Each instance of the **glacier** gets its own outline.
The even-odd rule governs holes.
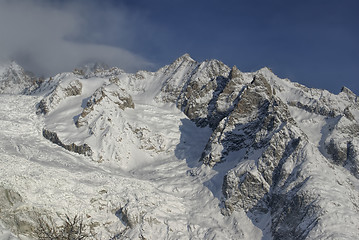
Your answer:
[[[241,72],[236,66],[230,67],[217,60],[196,61],[186,54],[155,72],[141,71],[129,74],[116,67],[111,68],[103,64],[89,65],[44,79],[34,77],[14,62],[0,67],[0,172],[0,239],[37,239],[38,218],[52,219],[59,227],[65,215],[82,217],[87,230],[93,239],[357,239],[359,235],[359,98],[345,86],[338,95],[321,89],[314,89],[278,77],[267,67],[254,72]]]

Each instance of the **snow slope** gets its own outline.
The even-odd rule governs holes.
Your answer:
[[[50,216],[59,225],[65,214],[82,216],[89,231],[98,239],[357,239],[359,232],[359,154],[358,136],[359,110],[358,97],[345,87],[339,95],[318,89],[310,89],[286,79],[280,79],[267,68],[251,73],[243,73],[236,67],[230,68],[218,60],[211,60],[199,63],[186,54],[155,72],[140,71],[131,75],[119,69],[96,65],[76,70],[72,73],[62,73],[29,87],[29,95],[0,94],[0,221],[0,239],[18,239],[37,238],[34,234],[39,216]]]
[[[64,214],[85,216],[85,222],[91,226],[99,239],[108,239],[118,234],[133,239],[144,237],[148,239],[203,239],[207,238],[238,239],[260,238],[262,232],[253,225],[243,212],[229,217],[223,216],[220,211],[219,202],[203,184],[206,178],[194,178],[186,173],[190,170],[186,160],[194,162],[199,158],[201,146],[205,144],[202,140],[209,136],[208,129],[197,128],[192,122],[188,121],[180,111],[172,107],[138,106],[135,113],[133,109],[127,114],[133,119],[147,120],[146,125],[154,131],[162,129],[169,138],[169,152],[158,158],[145,153],[133,152],[131,158],[132,162],[125,160],[121,164],[114,162],[104,162],[100,164],[78,154],[69,152],[43,138],[41,133],[46,121],[35,113],[39,97],[25,96],[0,95],[0,101],[2,106],[0,123],[3,129],[0,134],[1,148],[1,175],[0,186],[17,192],[21,197],[22,201],[1,212],[1,219],[17,234],[30,234],[19,227],[34,224],[34,212],[53,216]],[[119,146],[130,151],[134,144],[124,142]],[[158,126],[158,113],[167,117],[162,119]],[[3,231],[2,239],[7,239],[10,233]],[[183,158],[187,153],[191,153],[192,160]],[[120,219],[125,214],[127,223]],[[207,174],[212,174],[209,168]]]

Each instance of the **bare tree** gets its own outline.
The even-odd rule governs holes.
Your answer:
[[[87,229],[83,222],[83,218],[76,215],[72,218],[65,214],[62,225],[59,226],[54,223],[53,219],[47,216],[45,217],[39,217],[37,221],[37,228],[35,232],[39,240],[81,240],[89,238],[89,234],[87,233]]]

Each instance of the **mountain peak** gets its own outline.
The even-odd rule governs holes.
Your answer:
[[[263,67],[256,72],[258,72],[263,74],[264,75],[273,75],[274,74],[271,68],[264,66],[266,67]]]
[[[344,93],[351,95],[355,95],[350,89],[344,86],[341,88],[341,92]]]
[[[88,75],[92,73],[95,73],[101,71],[108,70],[109,68],[110,67],[106,64],[102,62],[88,62],[90,63],[85,63],[85,64],[75,69],[74,72],[75,72],[82,75]]]
[[[18,94],[22,93],[33,84],[33,78],[34,78],[33,74],[29,72],[25,72],[25,71],[19,64],[14,61],[9,62],[1,64],[0,67],[0,93],[13,94]]]
[[[176,61],[196,61],[187,53],[184,54],[177,59]]]
[[[0,74],[1,74],[6,71],[10,69],[16,70],[23,71],[23,69],[18,63],[14,61],[9,61],[11,62],[7,62],[0,64]]]
[[[344,86],[343,86],[341,90],[340,94],[345,94],[348,98],[349,99],[354,102],[356,102],[358,98],[357,95],[348,88]]]
[[[241,72],[240,71],[236,66],[237,65],[234,65],[231,70],[229,76],[230,79],[236,78],[240,76],[241,76]]]
[[[277,76],[267,66],[255,72],[241,72],[235,65],[231,68],[218,60],[194,61],[189,54],[184,54],[172,63],[154,72],[125,73],[117,68],[106,69],[106,65],[95,63],[86,65],[73,73],[60,73],[52,78],[41,81],[34,96],[14,95],[0,95],[0,162],[0,170],[4,185],[0,184],[0,205],[5,206],[6,211],[0,211],[0,220],[21,233],[29,233],[29,229],[36,229],[36,217],[46,212],[45,218],[56,223],[59,217],[79,212],[85,214],[84,223],[97,238],[108,239],[113,236],[132,239],[137,235],[147,239],[184,238],[212,238],[277,239],[285,237],[292,239],[322,239],[339,236],[348,239],[356,239],[359,232],[357,227],[359,196],[355,186],[359,186],[359,149],[357,133],[359,128],[358,98],[346,87],[337,95],[318,89],[311,89]],[[7,68],[6,74],[0,76],[0,92],[8,93],[17,88],[21,90],[34,80],[15,70],[17,63],[11,68]],[[26,229],[21,228],[13,218],[20,211]],[[19,205],[16,201],[16,194],[1,187],[12,187],[24,201]],[[29,211],[22,211],[22,204],[29,206]],[[38,109],[36,117],[34,106]]]

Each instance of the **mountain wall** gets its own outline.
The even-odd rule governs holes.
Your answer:
[[[134,74],[100,64],[89,65],[70,73],[62,73],[40,82],[34,82],[26,77],[9,77],[1,83],[20,84],[27,94],[34,97],[36,117],[31,117],[38,127],[31,136],[38,135],[40,144],[52,158],[58,159],[49,152],[61,153],[67,160],[56,160],[47,163],[37,160],[42,169],[62,165],[61,169],[71,172],[70,164],[84,176],[93,172],[91,183],[96,189],[103,184],[112,190],[98,189],[101,194],[95,193],[86,184],[91,181],[68,173],[72,180],[86,186],[82,197],[89,200],[90,204],[72,192],[66,194],[85,212],[96,222],[93,231],[105,231],[106,225],[99,220],[102,214],[116,218],[118,222],[111,218],[111,234],[121,237],[149,239],[159,236],[170,239],[206,238],[241,239],[354,239],[358,236],[359,206],[359,98],[345,86],[338,95],[321,89],[312,89],[277,76],[267,67],[254,72],[241,72],[236,66],[230,67],[217,60],[198,62],[186,54],[155,72],[140,71]],[[32,161],[42,157],[27,156],[35,150],[19,138],[14,143],[17,149],[14,153]],[[32,201],[26,190],[12,181],[14,191],[7,186],[2,192],[9,192],[21,202]],[[48,209],[52,207],[60,211],[57,203],[43,203]],[[119,187],[110,179],[115,179],[125,185]],[[91,167],[85,173],[81,171],[87,164]],[[8,135],[3,133],[4,144],[8,142]],[[78,167],[76,160],[85,164]],[[243,227],[238,226],[238,221],[244,223]]]

